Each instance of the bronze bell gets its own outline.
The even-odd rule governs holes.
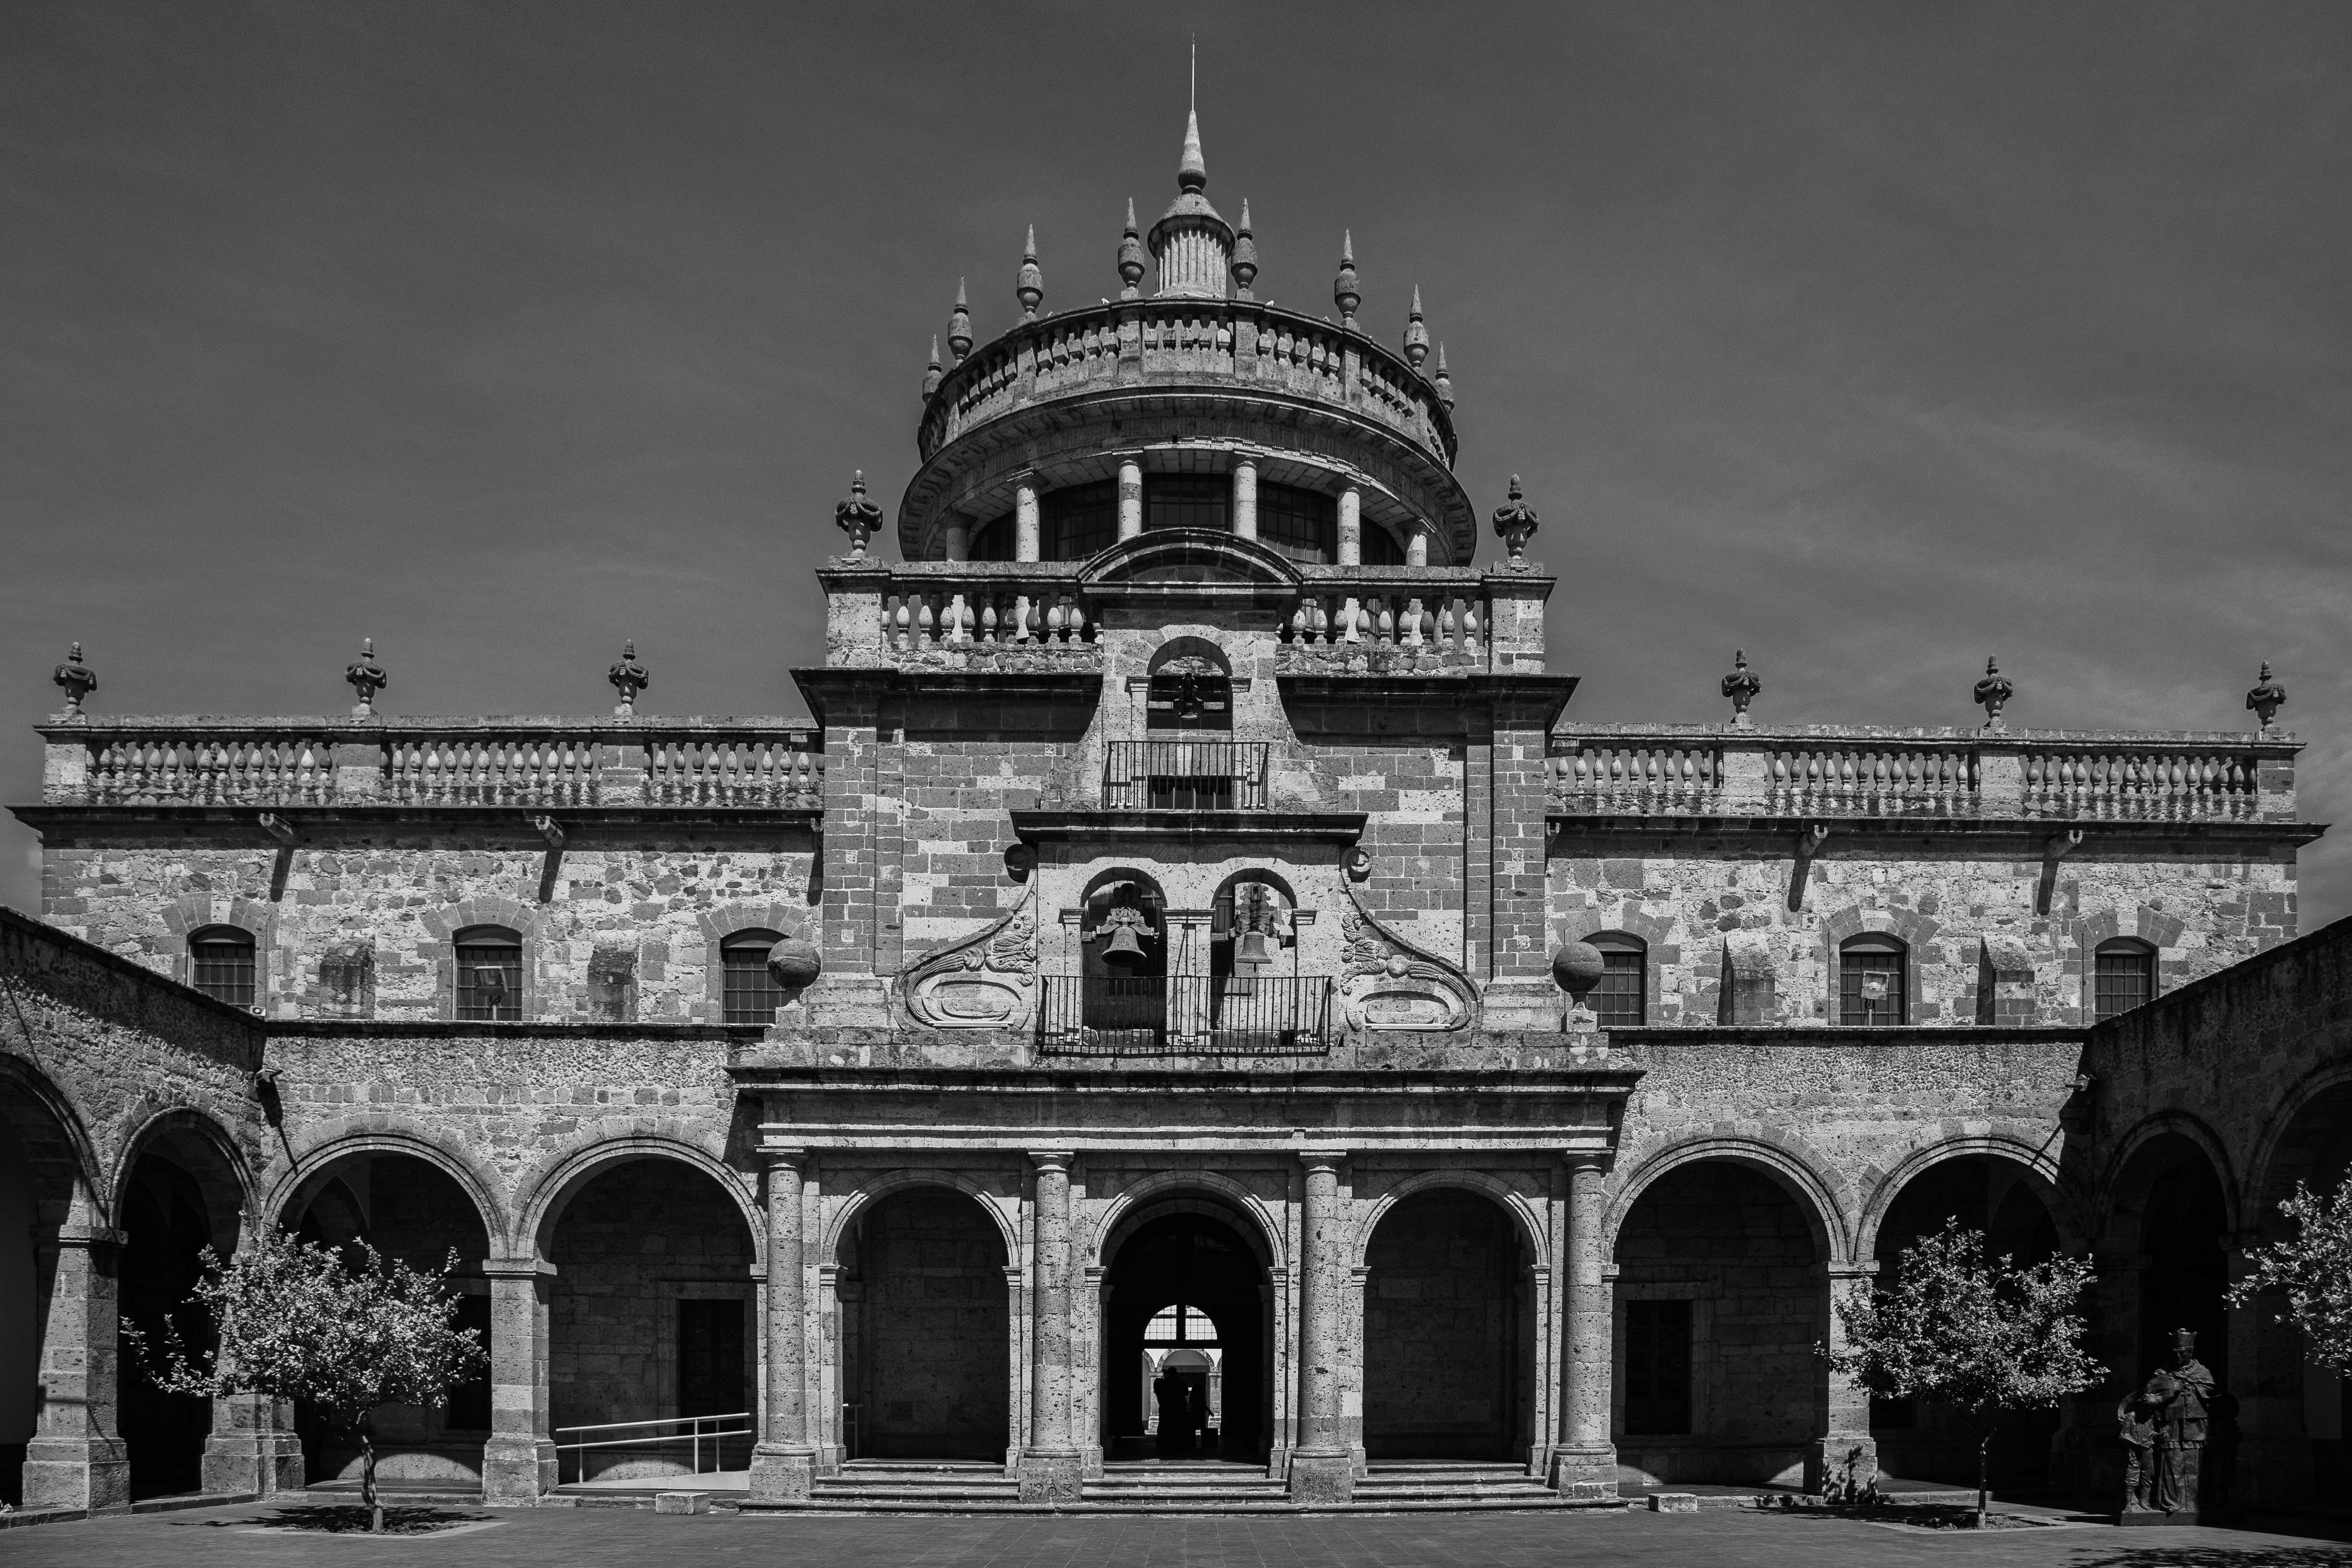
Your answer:
[[[1124,922],[1112,926],[1103,955],[1106,962],[1130,964],[1140,962],[1145,956],[1133,926]]]
[[[1266,967],[1276,961],[1270,949],[1266,933],[1254,929],[1243,933],[1238,939],[1234,961],[1236,966]]]

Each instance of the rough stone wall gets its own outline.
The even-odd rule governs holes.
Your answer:
[[[1458,740],[1439,743],[1366,740],[1349,744],[1312,744],[1307,748],[1336,809],[1368,813],[1361,846],[1372,856],[1372,871],[1357,894],[1380,918],[1424,948],[1458,959],[1464,943],[1465,747]],[[1459,716],[1448,719],[1458,731]]]
[[[993,1223],[961,1193],[922,1187],[890,1196],[866,1213],[857,1242],[859,1362],[863,1369],[864,1451],[871,1456],[1002,1458],[1007,1429],[1008,1302],[1003,1247]]]
[[[1508,1458],[1516,1426],[1521,1308],[1518,1299],[1522,1258],[1509,1218],[1488,1197],[1457,1189],[1415,1194],[1384,1217],[1371,1240],[1363,1322],[1362,1368],[1365,1448],[1370,1458]]]
[[[932,731],[892,749],[903,813],[900,907],[883,917],[904,920],[904,955],[909,962],[927,949],[970,936],[1017,904],[1024,889],[1006,875],[1004,852],[1015,841],[1009,812],[1045,804],[1059,772],[1068,772],[1069,757],[1050,744],[1002,734],[964,737]]]
[[[1720,1162],[1702,1162],[1670,1172],[1642,1195],[1618,1234],[1616,1437],[1622,1466],[1659,1480],[1772,1481],[1801,1470],[1803,1445],[1814,1435],[1813,1385],[1820,1376],[1811,1348],[1826,1333],[1827,1308],[1811,1228],[1796,1203],[1767,1176]],[[1692,1427],[1689,1435],[1630,1433],[1624,1429],[1624,1302],[1633,1300],[1691,1300]]]
[[[1811,864],[1802,910],[1786,908],[1793,860],[1789,844],[1746,852],[1696,840],[1640,857],[1614,855],[1567,831],[1557,844],[1550,870],[1551,916],[1558,941],[1611,929],[1630,932],[1650,943],[1652,1022],[1710,1023],[1717,1018],[1725,938],[1741,935],[1769,949],[1777,988],[1777,1022],[1836,1021],[1835,943],[1866,930],[1891,932],[1910,945],[1910,1022],[1973,1023],[1984,938],[2021,941],[2032,959],[2039,1021],[2075,1024],[2088,1016],[2087,955],[2108,936],[2137,936],[2157,946],[2159,992],[2172,989],[2292,938],[2295,915],[2292,852],[2237,860],[2176,857],[2151,845],[2145,860],[2084,848],[2060,862],[2047,915],[2034,913],[2042,862],[1837,848]]]
[[[813,853],[805,834],[793,831],[784,848],[684,840],[617,849],[566,848],[547,903],[537,901],[547,861],[544,844],[480,837],[435,840],[412,835],[370,843],[304,845],[293,851],[281,898],[272,901],[273,852],[140,840],[50,848],[45,859],[47,917],[58,927],[175,978],[186,978],[186,933],[215,921],[257,930],[265,1009],[274,1017],[333,1015],[342,1009],[320,971],[356,943],[372,951],[374,1016],[428,1019],[448,1016],[450,936],[466,923],[504,924],[526,935],[526,1018],[601,1018],[591,969],[600,949],[624,945],[634,959],[635,1017],[715,1021],[720,997],[716,936],[748,925],[794,930],[808,919]]]

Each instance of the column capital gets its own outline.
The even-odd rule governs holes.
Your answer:
[[[1048,1151],[1029,1151],[1026,1155],[1039,1170],[1059,1170],[1066,1173],[1076,1157],[1076,1152],[1069,1150],[1052,1150]]]
[[[1613,1161],[1610,1151],[1585,1149],[1560,1150],[1559,1156],[1561,1165],[1572,1173],[1583,1169],[1591,1169],[1606,1173]]]
[[[1346,1164],[1350,1158],[1349,1151],[1343,1148],[1303,1148],[1294,1151],[1302,1165],[1310,1169],[1328,1167],[1335,1169]]]
[[[810,1151],[803,1146],[787,1145],[761,1144],[757,1150],[758,1156],[770,1167],[788,1166],[797,1171],[805,1165],[810,1156]]]
[[[1823,1266],[1826,1279],[1832,1281],[1864,1280],[1873,1280],[1880,1271],[1880,1265],[1874,1261],[1861,1261],[1833,1262]]]
[[[489,1257],[483,1261],[482,1270],[485,1278],[494,1281],[504,1280],[532,1280],[556,1277],[558,1270],[557,1266],[534,1255]]]

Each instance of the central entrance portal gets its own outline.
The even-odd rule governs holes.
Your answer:
[[[1103,1448],[1108,1460],[1196,1459],[1259,1463],[1265,1459],[1270,1425],[1266,1274],[1236,1222],[1202,1212],[1177,1212],[1143,1219],[1118,1245],[1109,1263],[1103,1314]]]

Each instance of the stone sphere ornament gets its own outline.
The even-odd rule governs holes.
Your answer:
[[[1036,850],[1025,843],[1016,842],[1005,848],[1003,861],[1008,874],[1013,881],[1026,881],[1034,872],[1037,863]]]
[[[799,989],[814,980],[822,970],[821,954],[814,943],[802,937],[787,937],[777,942],[770,949],[768,966],[771,974],[780,986],[787,989]]]
[[[1369,879],[1372,867],[1372,858],[1368,851],[1357,846],[1349,851],[1345,859],[1345,870],[1351,880],[1360,883]]]
[[[1605,959],[1600,949],[1586,942],[1579,940],[1567,943],[1554,954],[1551,966],[1555,981],[1580,1002],[1601,980],[1605,971]]]

